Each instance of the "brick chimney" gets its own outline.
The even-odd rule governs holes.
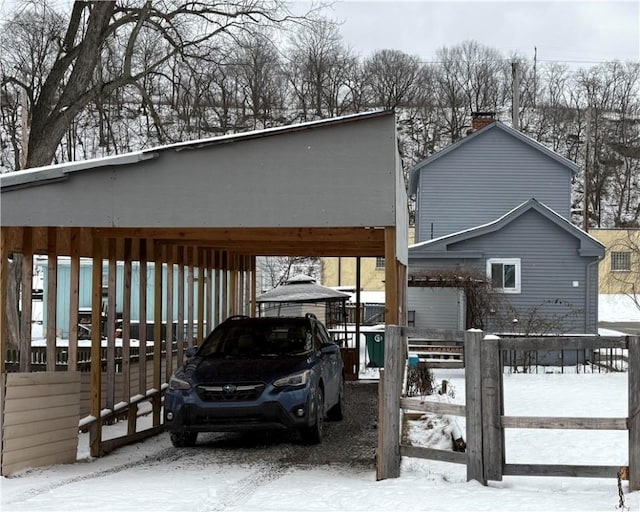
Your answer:
[[[495,122],[495,112],[472,112],[472,127],[471,131],[474,132],[494,122]]]

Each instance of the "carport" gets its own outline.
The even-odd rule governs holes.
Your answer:
[[[407,224],[406,192],[398,152],[394,112],[382,111],[164,146],[117,156],[21,171],[1,176],[0,347],[4,356],[9,348],[9,257],[22,254],[22,280],[19,284],[23,304],[31,304],[33,255],[48,255],[47,302],[44,306],[48,320],[55,317],[61,294],[67,298],[70,316],[68,358],[63,366],[57,359],[56,324],[50,321],[46,327],[46,372],[31,372],[31,310],[25,307],[20,318],[19,372],[6,373],[5,358],[1,359],[2,449],[2,475],[23,467],[74,461],[73,437],[77,438],[82,377],[78,369],[77,320],[80,258],[92,258],[92,325],[100,324],[103,299],[108,313],[106,334],[92,329],[87,429],[91,431],[91,454],[98,457],[116,447],[161,431],[162,391],[173,368],[182,358],[182,346],[200,342],[204,333],[229,315],[256,313],[255,256],[314,256],[385,257],[386,315],[388,324],[404,324],[406,304]],[[129,342],[131,288],[139,285],[142,324],[149,304],[152,313],[153,343],[147,349],[148,364],[137,364],[145,358],[142,348],[137,360]],[[130,431],[123,439],[102,439],[102,422],[127,417]],[[197,334],[195,341],[178,329],[175,356],[162,334],[163,317],[169,326],[175,320]],[[136,430],[136,412],[141,402],[152,404],[153,428],[142,433]],[[115,318],[116,296],[123,296],[122,347],[116,370]],[[57,262],[61,255],[71,259],[70,283],[58,283]],[[117,291],[116,265],[124,265],[124,279]],[[131,267],[140,267],[140,283],[131,283]],[[147,273],[153,282],[153,297],[147,297]],[[178,303],[177,319],[168,304]],[[147,329],[140,325],[140,338]]]

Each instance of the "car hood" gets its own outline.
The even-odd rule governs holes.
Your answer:
[[[185,376],[195,384],[245,382],[263,382],[267,383],[290,374],[309,368],[308,355],[302,356],[288,356],[253,358],[220,359],[216,358],[195,358],[187,363],[185,370]]]

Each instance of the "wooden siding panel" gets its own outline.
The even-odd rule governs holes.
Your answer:
[[[416,242],[424,241],[493,221],[525,201],[535,198],[566,218],[570,215],[571,171],[549,157],[496,128],[487,132],[439,159],[422,171],[419,181]]]
[[[2,475],[7,475],[24,468],[44,465],[75,462],[77,453],[80,388],[80,374],[76,372],[38,372],[34,373],[12,373],[6,375],[6,386],[2,392],[4,396],[2,424]]]

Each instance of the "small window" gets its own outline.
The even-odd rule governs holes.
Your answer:
[[[491,259],[487,260],[487,274],[491,281],[492,289],[506,293],[520,293],[521,289],[520,274],[520,259],[515,258],[511,259]]]
[[[376,260],[376,269],[384,269],[385,267],[385,258],[383,257],[377,257]]]
[[[611,271],[631,271],[631,252],[611,252]]]
[[[414,310],[410,310],[409,312],[408,310],[407,321],[407,325],[410,327],[415,327],[415,315],[416,311]]]

